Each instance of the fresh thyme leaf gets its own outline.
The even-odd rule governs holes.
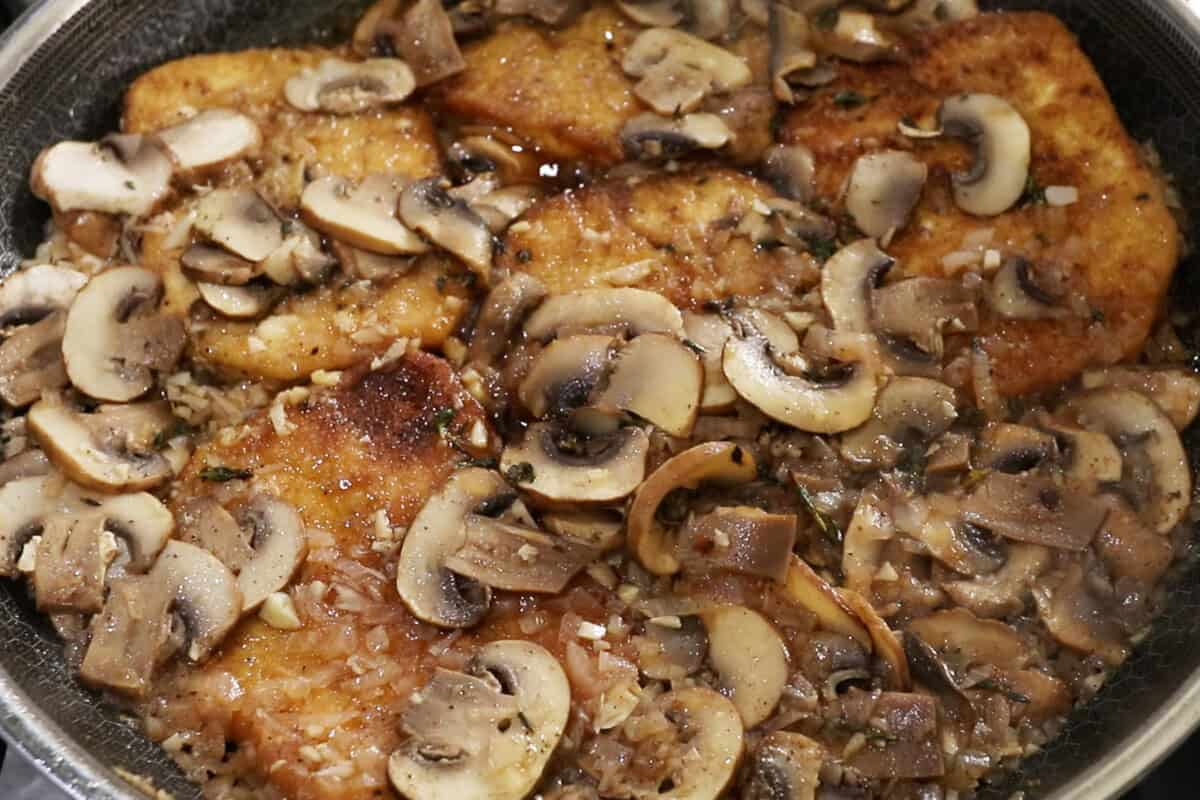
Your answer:
[[[435,426],[439,433],[444,435],[448,429],[455,416],[455,411],[451,408],[443,408],[436,411],[433,416],[433,421]]]
[[[1024,191],[1018,203],[1020,206],[1033,205],[1044,205],[1046,202],[1046,192],[1045,187],[1041,185],[1034,175],[1030,174],[1027,179]]]
[[[692,340],[686,338],[682,340],[682,344],[694,353],[698,355],[702,355],[706,352],[704,348]]]
[[[805,487],[797,485],[797,492],[805,508],[823,535],[833,544],[839,546],[843,543],[843,533],[837,524],[826,514],[816,507],[814,499]]]
[[[241,468],[236,468],[220,465],[203,468],[200,472],[200,476],[202,480],[213,482],[225,482],[233,480],[245,480],[250,478],[253,474],[252,470]]]
[[[834,104],[840,108],[846,110],[851,110],[862,107],[868,103],[870,99],[864,95],[854,90],[842,90],[837,93],[833,99]]]
[[[528,483],[533,481],[536,477],[534,467],[528,462],[521,462],[513,464],[505,470],[505,476],[510,483],[515,484]]]
[[[806,243],[810,252],[819,262],[823,263],[833,256],[837,251],[837,241],[831,238],[811,237],[806,239]]]

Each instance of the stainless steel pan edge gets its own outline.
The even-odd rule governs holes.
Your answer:
[[[81,800],[138,800],[145,796],[118,777],[110,767],[99,759],[71,733],[55,722],[46,710],[35,702],[12,675],[0,664],[0,733],[70,795]],[[1105,748],[1108,756],[1079,770],[1073,777],[1060,783],[1048,797],[1054,800],[1099,800],[1118,796],[1172,751],[1200,722],[1200,671],[1192,671],[1157,707],[1145,709],[1144,719],[1125,734],[1118,743]],[[42,0],[0,39],[0,90],[7,86],[36,51],[94,0]],[[1146,0],[1162,15],[1171,19],[1177,30],[1190,32],[1200,41],[1200,19],[1185,0]],[[46,637],[26,620],[0,633],[0,647],[11,636]],[[141,761],[132,755],[122,764],[135,769]],[[171,788],[179,788],[177,772],[166,779]],[[1019,2],[1024,7],[1043,5],[1037,2]],[[178,797],[196,796],[185,789]],[[1106,5],[1106,0],[1093,0],[1097,6]],[[111,725],[123,724],[114,718]]]

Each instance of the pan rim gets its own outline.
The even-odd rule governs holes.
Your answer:
[[[13,679],[6,669],[0,666],[0,735],[68,795],[79,800],[144,800],[145,795],[135,790],[54,722]],[[1154,709],[1116,748],[1118,755],[1087,766],[1052,794],[1046,800],[1102,800],[1119,796],[1172,753],[1200,724],[1200,669],[1190,674],[1163,704]],[[6,87],[35,53],[68,22],[95,0],[40,0],[0,37],[0,90]],[[1155,0],[1158,10],[1200,41],[1200,9],[1194,10],[1186,0]]]

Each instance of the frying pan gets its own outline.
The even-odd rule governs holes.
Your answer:
[[[27,190],[28,167],[42,146],[66,138],[96,138],[117,126],[122,90],[141,72],[164,61],[193,53],[326,40],[346,33],[364,3],[332,0],[43,0],[0,40],[0,275],[35,250],[48,212]],[[1004,799],[1020,788],[1030,799],[1101,800],[1117,796],[1172,750],[1200,721],[1200,560],[1192,559],[1175,580],[1164,614],[1152,633],[1092,703],[1074,713],[1064,735],[983,796]],[[0,732],[71,795],[82,800],[137,800],[144,797],[112,772],[115,766],[146,777],[181,800],[201,797],[159,749],[144,738],[98,695],[79,686],[64,665],[58,640],[14,583],[0,580]],[[1183,193],[1186,208],[1200,211],[1200,20],[1179,0],[999,0],[995,8],[1051,10],[1071,25],[1100,71],[1127,126],[1138,140],[1153,139]],[[1189,309],[1200,290],[1200,259],[1184,263],[1171,297],[1178,308]],[[1184,437],[1193,468],[1200,462],[1200,434],[1193,430]],[[1200,335],[1185,329],[1184,340],[1200,344]],[[1191,241],[1200,241],[1200,230],[1192,227]]]

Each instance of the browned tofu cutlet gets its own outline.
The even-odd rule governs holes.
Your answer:
[[[985,320],[983,343],[991,358],[999,390],[1010,396],[1043,389],[1069,379],[1088,365],[1111,363],[1138,353],[1158,313],[1179,255],[1177,227],[1166,205],[1163,184],[1146,164],[1124,128],[1101,81],[1073,35],[1053,16],[1037,13],[990,14],[937,29],[916,45],[911,64],[862,66],[842,63],[838,80],[789,114],[782,133],[787,142],[806,144],[815,153],[819,194],[835,200],[858,155],[888,147],[910,150],[931,167],[929,181],[912,223],[888,247],[908,274],[943,275],[943,258],[964,249],[964,240],[990,229],[994,248],[1076,271],[1092,313],[1067,319],[1023,321]],[[914,141],[899,134],[897,124],[905,118],[929,123],[941,99],[962,92],[988,92],[1004,98],[1020,111],[1031,128],[1033,155],[1031,174],[1037,185],[1077,187],[1080,202],[1063,208],[1028,202],[993,219],[974,218],[957,209],[950,195],[949,173],[966,167],[969,152],[961,144],[944,140]]]

